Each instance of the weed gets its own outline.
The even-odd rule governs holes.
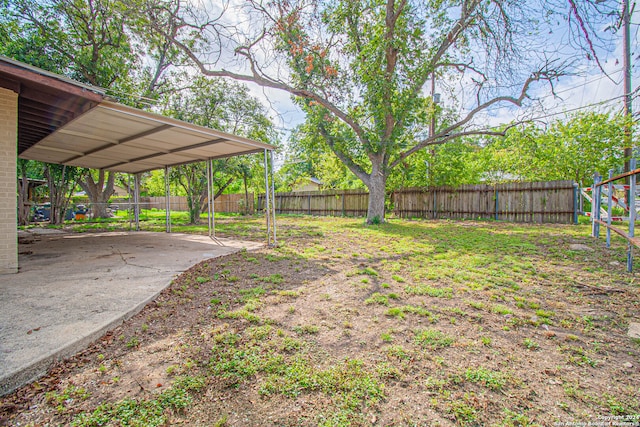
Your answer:
[[[151,427],[167,425],[167,410],[175,410],[185,408],[191,404],[191,398],[185,389],[179,388],[170,388],[160,394],[156,398],[149,400],[139,400],[128,398],[116,403],[105,403],[100,405],[91,413],[84,412],[76,416],[71,423],[72,426],[83,427],[95,427],[105,425],[142,426],[142,425]]]
[[[132,336],[126,344],[127,348],[131,349],[134,348],[138,347],[140,344],[139,340],[136,336]]]
[[[388,311],[384,314],[390,317],[397,317],[401,319],[405,319],[405,314],[408,313],[414,314],[426,317],[428,318],[430,322],[435,323],[438,321],[439,317],[431,312],[421,307],[417,307],[409,305],[398,307],[393,307],[387,310]]]
[[[383,294],[377,293],[372,294],[369,298],[364,301],[366,305],[375,304],[383,305],[387,306],[389,305],[388,296]]]
[[[315,325],[304,325],[302,326],[296,326],[293,328],[294,332],[295,332],[300,335],[309,334],[315,334],[319,333],[319,327]]]
[[[477,417],[477,412],[475,408],[467,403],[466,400],[470,400],[469,395],[465,393],[465,400],[455,400],[451,401],[448,405],[448,410],[455,418],[459,422],[463,425],[469,424],[472,425],[476,423]]]
[[[466,370],[465,374],[465,378],[469,381],[475,383],[480,383],[485,386],[493,390],[499,390],[505,386],[506,382],[506,377],[503,373],[489,370],[481,367],[480,368],[474,369],[470,368]]]
[[[225,414],[212,425],[212,427],[226,427],[228,424],[228,416]]]
[[[482,336],[481,339],[482,345],[488,347],[490,347],[492,342],[491,338],[486,336]]]
[[[533,340],[529,338],[525,338],[523,341],[523,343],[524,347],[530,350],[538,350],[539,348],[540,347],[538,343]]]
[[[274,293],[279,296],[284,297],[294,298],[298,298],[301,294],[299,291],[291,290],[278,290],[274,291]]]
[[[389,379],[398,379],[401,377],[401,373],[398,368],[387,362],[383,362],[376,366],[376,371],[379,378],[384,380]]]
[[[415,343],[424,347],[428,347],[434,350],[451,346],[455,340],[453,338],[448,336],[442,332],[438,330],[432,329],[425,329],[416,331],[414,341]]]
[[[381,334],[381,338],[383,342],[392,342],[393,340],[392,330]]]
[[[530,420],[524,413],[512,411],[506,408],[502,411],[505,417],[499,426],[510,427],[523,427],[532,425]]]
[[[392,274],[392,279],[399,283],[404,283],[405,281],[406,280],[402,277],[394,274],[393,276]]]
[[[202,284],[206,283],[210,281],[210,278],[200,276],[196,278],[196,282],[200,284]]]
[[[491,307],[491,312],[502,315],[511,314],[514,312],[509,308],[505,306],[500,304],[496,304]]]
[[[482,310],[485,309],[486,305],[482,302],[478,301],[467,301],[467,304],[471,307],[478,310]]]
[[[537,309],[535,313],[538,317],[546,319],[550,318],[556,314],[552,311],[546,311],[541,309]]]
[[[289,337],[284,337],[280,346],[281,351],[290,352],[298,351],[302,346],[302,342],[296,339]]]
[[[419,285],[417,286],[406,286],[405,290],[408,294],[419,295],[427,295],[432,297],[441,298],[452,298],[453,294],[453,289],[449,287],[441,288],[432,287],[428,285]]]
[[[401,359],[410,359],[410,355],[402,346],[398,345],[392,345],[388,347],[387,346],[386,353],[387,357]]]
[[[65,413],[70,405],[77,401],[82,401],[87,399],[90,397],[90,393],[85,389],[81,387],[69,386],[60,393],[53,391],[47,392],[45,395],[45,399],[48,404],[55,405],[56,409],[59,413]]]
[[[598,362],[590,357],[589,352],[580,346],[560,346],[560,352],[565,354],[568,362],[578,366],[589,366],[595,368]]]

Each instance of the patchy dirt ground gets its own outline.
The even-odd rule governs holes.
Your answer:
[[[200,263],[177,278],[159,298],[134,317],[83,352],[53,368],[46,377],[0,400],[0,425],[33,426],[56,425],[98,426],[105,425],[281,426],[560,425],[582,422],[594,425],[640,425],[640,341],[627,337],[629,322],[640,322],[640,288],[624,266],[625,249],[619,241],[611,250],[589,237],[585,226],[524,226],[499,223],[396,220],[381,226],[365,227],[360,220],[286,217],[280,220],[281,247],[248,252]],[[229,220],[221,227],[246,239],[260,228],[251,220]]]

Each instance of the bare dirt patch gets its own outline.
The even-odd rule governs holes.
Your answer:
[[[624,247],[609,249],[587,237],[586,228],[566,226],[517,226],[499,223],[394,221],[378,227],[365,227],[359,220],[298,218],[283,218],[278,226],[283,234],[280,248],[246,252],[201,263],[188,270],[143,311],[80,354],[56,366],[45,378],[1,399],[2,425],[227,425],[231,426],[370,425],[545,425],[574,422],[601,422],[614,415],[637,425],[640,420],[640,342],[627,336],[629,322],[638,321],[639,291],[634,276],[623,272]],[[591,251],[571,249],[574,244],[586,245]],[[237,220],[242,231],[252,226]]]

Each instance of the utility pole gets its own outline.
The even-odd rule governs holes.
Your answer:
[[[623,33],[623,70],[624,76],[623,80],[624,98],[624,115],[628,122],[625,126],[624,133],[624,171],[629,173],[631,166],[630,161],[634,154],[633,152],[632,131],[630,121],[632,112],[631,95],[631,58],[630,35],[630,11],[629,0],[622,0],[622,10],[621,21]],[[631,215],[631,209],[635,210],[635,206],[630,206],[629,202],[632,198],[629,189],[624,191],[625,201]],[[630,189],[631,185],[631,176],[625,177],[625,183]]]
[[[631,86],[631,58],[630,35],[630,11],[629,0],[622,0],[622,7],[623,46],[624,88],[624,114],[628,119],[632,113]],[[632,138],[631,128],[629,124],[625,128],[625,143],[624,147],[625,167],[625,171],[630,171],[630,160],[633,155]]]

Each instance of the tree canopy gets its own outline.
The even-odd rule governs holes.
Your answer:
[[[150,0],[146,7],[156,30],[180,48],[205,75],[231,78],[285,91],[293,95],[306,114],[307,122],[336,157],[369,188],[368,221],[383,220],[385,189],[388,178],[413,155],[426,148],[471,135],[504,135],[504,129],[487,128],[478,119],[482,113],[501,105],[521,106],[531,101],[531,92],[543,84],[551,87],[570,70],[570,58],[560,54],[562,39],[548,34],[554,28],[568,23],[555,21],[561,14],[552,2],[537,1],[471,0],[426,1],[400,0],[318,1],[303,0],[247,1],[233,10],[233,3],[208,10],[185,6],[180,8],[170,1]],[[446,82],[453,90],[458,113],[444,118],[442,107],[435,103],[429,88],[433,79]],[[179,30],[169,35],[159,23],[179,22]],[[567,14],[580,16],[584,9],[574,6]],[[594,43],[586,43],[585,48],[595,50]]]

